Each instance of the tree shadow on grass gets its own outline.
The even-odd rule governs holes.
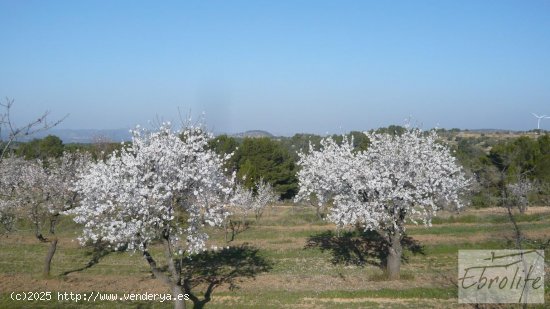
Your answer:
[[[259,255],[259,249],[245,244],[244,245],[228,247],[215,251],[207,251],[187,257],[182,264],[183,287],[185,292],[193,302],[193,308],[203,308],[205,304],[211,300],[212,293],[216,287],[226,284],[229,285],[229,289],[232,290],[239,288],[237,284],[245,279],[255,278],[259,273],[271,271],[272,267],[271,262]],[[193,290],[202,288],[203,296],[201,300]]]
[[[63,272],[60,276],[66,276],[74,272],[79,272],[90,268],[99,263],[101,259],[113,252],[115,252],[115,250],[111,248],[108,244],[104,242],[99,241],[92,245],[92,250],[87,252],[87,255],[91,256],[87,264],[79,268],[74,269]]]
[[[384,268],[386,267],[389,247],[389,243],[376,231],[354,231],[342,232],[340,236],[335,235],[333,231],[326,231],[309,237],[306,244],[305,249],[317,248],[323,251],[328,251],[332,253],[331,263],[336,264],[363,266],[368,264]],[[404,250],[407,250],[414,254],[425,254],[422,246],[417,241],[406,235],[405,235],[401,242]],[[402,258],[402,262],[408,262],[408,257],[403,253]]]

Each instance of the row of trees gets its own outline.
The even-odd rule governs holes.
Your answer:
[[[90,154],[94,160],[103,159],[112,153],[121,149],[123,144],[110,141],[109,139],[101,136],[94,138],[93,143],[81,144],[64,144],[60,138],[54,135],[49,135],[41,139],[36,139],[23,143],[14,143],[14,146],[11,152],[15,155],[22,157],[28,160],[35,159],[39,159],[58,158],[62,156],[64,152],[86,152]]]
[[[550,168],[550,156],[548,152],[549,135],[542,135],[537,140],[527,137],[513,139],[501,140],[486,136],[474,137],[459,137],[456,129],[448,131],[440,129],[436,131],[452,146],[454,153],[466,170],[475,181],[474,190],[468,198],[472,205],[480,207],[504,204],[503,196],[506,194],[513,203],[525,205],[530,203],[549,204],[550,188],[548,177]],[[309,152],[309,142],[314,150],[319,150],[322,137],[309,134],[297,134],[290,138],[275,139],[263,138],[253,138],[239,139],[223,135],[209,141],[209,147],[222,156],[231,153],[235,154],[227,161],[226,166],[230,172],[236,171],[238,179],[247,174],[244,185],[252,190],[260,178],[274,185],[276,191],[283,200],[293,198],[297,192],[298,180],[295,176],[300,152]],[[16,145],[16,153],[28,159],[58,157],[65,151],[73,152],[80,148],[90,152],[95,159],[104,157],[122,146],[118,143],[110,143],[106,141],[99,141],[90,145],[63,145],[60,139],[53,135],[42,139]],[[369,143],[368,137],[361,132],[352,132],[345,136],[353,142],[354,151],[367,150]],[[375,131],[392,135],[400,134],[406,129],[397,125]],[[342,144],[342,136],[331,136],[338,144]],[[523,187],[522,193],[517,190],[507,190],[514,187]]]
[[[471,204],[477,207],[485,207],[503,204],[502,196],[503,189],[525,183],[532,188],[527,195],[527,203],[549,204],[550,191],[550,173],[549,134],[541,135],[536,139],[525,137],[501,139],[483,135],[476,137],[464,137],[459,135],[459,129],[448,130],[436,129],[441,142],[449,144],[454,154],[470,176],[476,180],[472,194],[466,197]],[[279,197],[284,200],[292,200],[298,192],[297,165],[300,153],[310,152],[310,143],[313,150],[320,150],[322,137],[314,134],[297,134],[289,138],[238,138],[222,135],[209,140],[209,147],[219,155],[234,154],[225,164],[229,172],[236,172],[238,180],[247,175],[243,183],[246,188],[253,189],[260,179],[272,184]],[[59,157],[65,151],[73,152],[80,149],[91,153],[94,159],[102,158],[122,147],[120,143],[114,143],[100,139],[91,144],[75,144],[63,145],[60,139],[54,136],[48,137],[17,145],[15,153],[28,159],[37,158]],[[353,142],[354,151],[367,150],[370,142],[368,137],[361,132],[353,131],[344,136]],[[400,126],[390,126],[374,132],[395,136],[403,133],[406,129]],[[343,136],[333,135],[332,139],[341,145]],[[513,195],[515,200],[521,199]]]

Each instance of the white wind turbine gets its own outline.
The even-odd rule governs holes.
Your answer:
[[[537,129],[540,130],[540,123],[541,119],[550,119],[547,115],[542,115],[540,116],[534,113],[532,113],[533,116],[538,119],[537,122]]]

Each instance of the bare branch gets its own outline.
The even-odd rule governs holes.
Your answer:
[[[40,115],[36,119],[21,126],[16,125],[11,116],[11,110],[14,103],[13,99],[6,98],[4,102],[0,102],[0,108],[2,109],[0,112],[0,161],[4,158],[12,143],[20,137],[33,135],[39,132],[48,130],[58,125],[69,116],[68,114],[60,119],[53,122],[48,122],[49,111],[46,111]],[[2,140],[5,135],[6,141]]]

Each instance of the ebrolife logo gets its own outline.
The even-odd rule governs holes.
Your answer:
[[[458,277],[458,297],[459,303],[521,303],[525,304],[544,303],[544,251],[540,250],[459,250]]]

